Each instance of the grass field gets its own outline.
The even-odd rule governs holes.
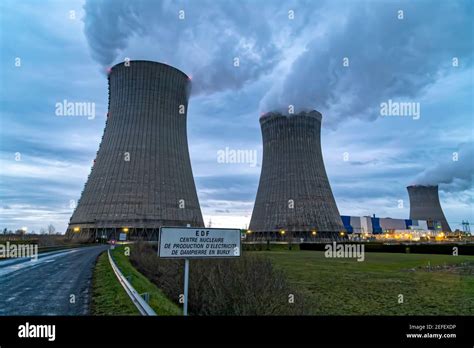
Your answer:
[[[110,265],[107,252],[103,252],[99,257],[94,271],[91,310],[91,315],[141,315],[126,293],[117,279]],[[120,246],[115,248],[112,252],[115,262],[124,276],[128,277],[129,281],[135,289],[141,294],[147,292],[150,294],[150,299],[149,304],[158,315],[181,315],[182,313],[178,306],[171,301],[152,283],[132,266],[124,252],[124,246]]]
[[[270,257],[276,268],[283,270],[287,275],[290,282],[300,288],[312,314],[320,315],[474,315],[474,256],[427,255],[417,254],[365,253],[365,261],[359,263],[354,259],[332,259],[324,257],[324,252],[315,251],[279,250],[256,252]],[[399,303],[400,295],[403,295],[403,303]],[[431,270],[427,267],[430,263]]]
[[[112,252],[114,260],[124,276],[129,277],[128,280],[138,293],[142,294],[146,292],[150,294],[150,299],[149,304],[158,315],[182,315],[182,310],[175,303],[168,299],[160,289],[132,266],[127,255],[125,255],[125,246],[117,246]]]
[[[99,257],[94,272],[92,290],[91,313],[93,315],[139,315],[139,312],[126,293],[118,281],[109,263],[107,252],[103,252]]]

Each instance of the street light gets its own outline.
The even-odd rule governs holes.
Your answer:
[[[76,233],[80,231],[80,227],[74,227],[73,230],[73,232],[77,232]]]
[[[246,232],[246,236],[244,236],[249,238],[249,240],[250,240],[252,232],[249,228]]]

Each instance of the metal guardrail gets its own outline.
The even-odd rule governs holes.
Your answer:
[[[157,315],[155,311],[151,308],[123,275],[113,260],[109,248],[108,253],[109,261],[111,265],[114,272],[122,286],[134,304],[142,315],[155,316]]]

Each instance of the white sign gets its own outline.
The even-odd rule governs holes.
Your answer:
[[[241,233],[239,229],[198,228],[170,227],[160,227],[159,250],[159,256],[162,258],[210,258],[239,257],[241,254]]]
[[[126,241],[127,237],[126,233],[120,233],[119,236],[119,240],[122,241]]]

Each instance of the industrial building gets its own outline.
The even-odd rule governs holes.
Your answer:
[[[76,208],[71,218],[67,233],[98,238],[117,239],[125,234],[129,238],[157,239],[159,226],[204,226],[195,186],[188,150],[187,133],[187,110],[191,84],[189,77],[179,70],[168,65],[149,61],[131,61],[115,65],[108,74],[109,94],[109,105],[105,130],[91,172]]]
[[[367,233],[372,234],[381,234],[385,232],[397,230],[406,230],[413,229],[411,230],[438,231],[442,230],[435,227],[438,224],[432,224],[425,220],[400,219],[388,218],[380,218],[373,216],[341,216],[344,226],[344,228],[348,234],[363,234]]]
[[[260,121],[263,143],[263,161],[258,190],[249,228],[249,238],[254,239],[282,240],[290,238],[297,239],[317,239],[321,241],[342,240],[346,238],[343,225],[332,192],[323,161],[320,136],[322,116],[317,110],[289,115],[285,115],[275,112],[266,113],[260,117]]]
[[[450,234],[451,230],[442,210],[441,207],[438,194],[438,186],[432,185],[427,186],[423,185],[413,185],[407,187],[410,200],[410,219],[379,218],[375,216],[341,216],[346,232],[352,239],[362,237],[380,239],[386,238],[414,240],[427,239],[442,239]]]
[[[341,216],[344,226],[344,228],[348,235],[349,239],[355,240],[360,239],[377,239],[381,240],[388,239],[414,240],[427,239],[434,239],[432,240],[442,239],[449,233],[442,230],[441,225],[438,221],[416,220],[408,219],[380,218],[375,216]]]

